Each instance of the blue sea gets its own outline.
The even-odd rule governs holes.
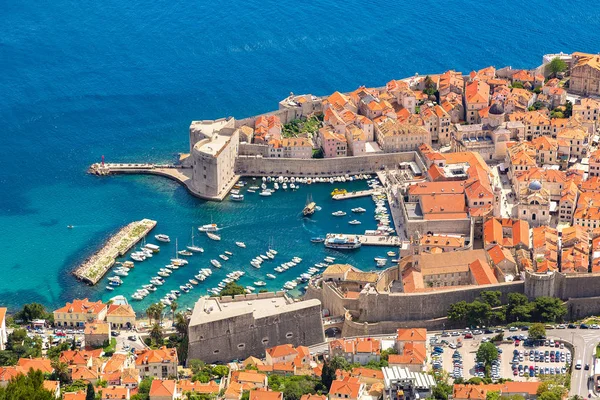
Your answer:
[[[359,230],[374,226],[370,198],[334,204],[327,198],[331,185],[304,187],[296,193],[279,193],[268,199],[253,198],[243,203],[207,203],[191,197],[184,189],[163,178],[128,176],[101,178],[86,175],[87,166],[105,156],[107,161],[172,161],[188,148],[189,121],[227,116],[244,117],[277,108],[277,102],[291,92],[324,95],[336,90],[349,91],[360,85],[381,86],[390,79],[454,69],[466,72],[492,64],[497,66],[530,67],[540,64],[543,53],[599,50],[600,15],[595,2],[575,1],[559,7],[545,1],[531,0],[525,8],[520,2],[438,1],[406,2],[323,1],[319,2],[237,0],[176,2],[160,0],[152,2],[107,0],[101,1],[3,1],[0,30],[0,302],[13,310],[24,303],[38,301],[52,308],[76,297],[109,298],[103,283],[92,289],[76,281],[69,272],[103,243],[110,233],[132,220],[148,217],[158,221],[157,230],[187,243],[192,227],[213,221],[226,226],[221,244],[202,242],[208,253],[194,257],[187,269],[179,269],[161,291],[178,287],[224,249],[235,255],[205,286],[214,286],[228,270],[247,269],[246,285],[272,271],[250,269],[248,260],[266,250],[270,238],[279,252],[277,262],[301,256],[304,270],[329,253],[307,241],[311,236],[337,230],[351,232],[346,220],[330,218],[330,212],[362,205],[370,207]],[[137,266],[117,293],[129,295],[169,259],[173,242],[156,257]],[[373,268],[372,258],[384,250],[364,248],[335,256],[366,270]],[[324,208],[309,221],[297,217],[309,191]],[[179,301],[190,306],[203,289],[197,288]],[[295,271],[268,284],[271,290],[297,275]],[[135,305],[140,309],[160,297],[158,293]],[[239,239],[248,243],[245,253],[232,244]]]

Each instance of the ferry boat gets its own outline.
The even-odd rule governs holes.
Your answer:
[[[341,211],[336,211],[332,213],[332,215],[338,217],[342,216],[346,216],[347,214],[346,212],[339,210]]]
[[[239,247],[242,248],[246,248],[246,246],[244,242],[238,242],[234,243]]]
[[[211,239],[216,241],[220,241],[221,239],[222,238],[218,235],[214,233],[210,232],[206,232],[207,236]]]
[[[347,190],[345,189],[339,189],[335,188],[331,193],[331,196],[347,194]]]
[[[325,238],[321,237],[314,237],[309,240],[313,243],[323,243],[325,240]]]
[[[309,216],[314,214],[316,207],[316,203],[312,200],[312,196],[310,194],[307,198],[307,201],[304,208],[302,212],[304,217],[305,216]]]
[[[155,239],[162,242],[170,242],[170,237],[168,235],[164,234],[157,234],[156,236],[155,234]]]
[[[355,236],[340,234],[328,234],[324,242],[325,247],[330,248],[342,250],[356,249],[361,247],[361,243],[358,236],[354,235]]]
[[[351,211],[355,213],[362,213],[366,212],[366,209],[361,207],[355,207],[357,208],[352,208],[352,210]]]
[[[349,224],[354,225],[360,225],[361,223],[361,222],[357,220],[356,220],[349,221]]]
[[[244,200],[244,195],[242,194],[232,194],[231,193],[230,198],[232,201],[236,201],[240,202]]]
[[[219,230],[217,224],[212,223],[210,224],[206,224],[198,228],[199,231],[204,232],[215,232]]]

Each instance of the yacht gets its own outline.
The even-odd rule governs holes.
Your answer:
[[[207,236],[211,239],[216,241],[220,241],[221,239],[222,238],[218,235],[214,233],[210,232],[206,232]]]
[[[324,243],[326,248],[330,248],[344,250],[361,248],[361,243],[358,236],[354,235],[334,234],[328,234],[326,238]]]
[[[266,277],[270,279],[276,279],[276,276],[272,274],[267,274]]]
[[[213,266],[217,268],[221,268],[221,263],[218,261],[213,259],[210,261]]]
[[[193,253],[187,250],[182,250],[177,252],[179,253],[177,254],[184,256],[192,256],[193,254]]]
[[[275,182],[274,185],[274,189],[277,190],[279,189],[279,185],[278,182]]]
[[[239,247],[242,248],[246,248],[246,246],[244,242],[238,242],[234,243]]]
[[[262,286],[266,286],[266,283],[263,281],[258,281],[253,283],[255,284],[253,285],[260,286],[258,287]]]
[[[210,224],[206,224],[198,228],[199,231],[204,232],[215,232],[219,230],[217,224],[212,223]]]
[[[349,221],[349,224],[354,225],[360,225],[361,223],[361,222],[357,220],[356,220]]]
[[[152,244],[146,244],[144,247],[149,250],[155,253],[159,252],[160,251],[160,247],[158,245]]]
[[[168,277],[169,275],[169,274],[163,271],[159,271],[156,273],[160,276],[164,277]]]
[[[333,212],[332,215],[338,217],[342,216],[346,216],[348,214],[345,212],[340,210],[340,211]]]
[[[186,246],[187,249],[192,252],[198,252],[203,253],[204,251],[205,250],[201,247],[196,246],[194,243],[194,230],[192,227],[191,238],[191,245]]]
[[[325,238],[321,237],[314,237],[309,240],[313,243],[323,243],[325,240]]]
[[[353,208],[351,211],[355,213],[362,213],[366,212],[366,209],[361,207],[356,207],[358,208]]]
[[[244,200],[244,195],[242,194],[231,194],[230,197],[231,200],[234,201],[240,202]]]
[[[133,253],[129,256],[135,261],[141,262],[144,261],[146,259],[145,255],[141,254],[137,253]]]
[[[156,236],[155,234],[155,239],[162,242],[170,242],[170,237],[168,235],[164,234],[157,234]]]
[[[221,259],[226,261],[229,260],[229,257],[225,256],[227,255],[220,254],[219,256]]]

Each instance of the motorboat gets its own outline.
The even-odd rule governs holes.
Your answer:
[[[253,189],[249,189],[248,188],[247,193],[254,193],[257,191]]]
[[[155,234],[155,239],[162,242],[170,242],[170,237],[168,235],[164,234],[157,234],[156,236]]]
[[[180,288],[183,292],[188,293],[190,289],[188,288],[186,287],[188,286],[181,285]]]
[[[267,251],[274,255],[277,255],[278,253],[277,251],[273,249],[270,249]]]
[[[259,191],[259,195],[265,197],[271,196],[273,194],[269,191],[264,190],[260,192]]]
[[[205,224],[198,228],[199,231],[204,232],[215,232],[219,230],[217,224],[212,223],[210,224]]]
[[[232,252],[228,251],[224,251],[224,252],[227,256],[231,256],[234,254]]]
[[[136,253],[133,253],[129,256],[135,261],[141,262],[144,261],[146,259],[145,255]]]
[[[296,256],[292,258],[292,261],[297,264],[298,262],[299,264],[302,260],[302,258]]]
[[[277,190],[279,189],[279,184],[280,183],[276,182],[274,184],[274,189]]]
[[[276,279],[276,276],[274,275],[269,273],[269,274],[266,275],[267,278],[272,279]]]
[[[246,286],[246,289],[251,292],[255,291],[256,289],[254,287],[250,286]]]
[[[395,257],[396,255],[397,254],[393,251],[388,251],[387,254],[389,257]]]
[[[218,261],[213,259],[210,261],[213,266],[217,268],[221,268],[221,263]]]
[[[332,213],[332,215],[338,217],[342,216],[346,216],[347,214],[346,212],[339,210],[340,211],[336,211]]]
[[[182,250],[177,252],[179,253],[177,254],[184,256],[192,256],[193,254],[193,253],[187,250]]]
[[[155,253],[159,252],[160,251],[160,247],[158,245],[147,243],[144,247],[149,250]]]
[[[113,291],[114,289],[114,287],[110,286],[106,286],[106,290]]]
[[[361,223],[362,222],[357,220],[356,220],[349,221],[349,224],[354,225],[360,225]]]
[[[262,286],[266,286],[266,283],[263,281],[258,281],[253,283],[255,284],[253,285],[260,286],[258,287]]]
[[[240,202],[244,200],[244,195],[242,194],[231,194],[230,197],[231,200],[234,201]]]
[[[206,232],[207,236],[212,240],[219,241],[221,240],[221,237],[218,235],[214,233],[210,232]]]
[[[275,256],[271,253],[269,252],[267,252],[266,255],[269,259],[274,259]]]
[[[190,283],[186,283],[185,286],[187,288],[190,290],[193,289],[193,285]]]
[[[227,255],[220,254],[219,256],[221,259],[226,261],[229,260],[229,257],[225,256]]]
[[[163,271],[159,271],[156,273],[160,276],[164,277],[168,277],[169,275],[169,274]]]
[[[361,207],[355,207],[357,208],[352,208],[351,212],[352,211],[354,213],[362,213],[366,212],[366,209]]]
[[[270,258],[266,255],[261,254],[260,256],[259,254],[260,258],[262,258],[263,260],[267,260]]]
[[[323,243],[325,240],[325,238],[321,237],[314,237],[309,240],[313,243]]]
[[[257,269],[260,269],[261,267],[261,265],[260,264],[253,261],[250,262],[251,266]]]
[[[251,186],[247,189],[249,190],[253,190],[255,191],[260,189],[260,187],[255,185]]]
[[[378,262],[383,261],[383,262],[387,262],[387,258],[381,257],[376,257],[375,256],[374,261]]]
[[[174,258],[170,260],[173,265],[180,267],[188,264],[188,261],[184,259],[178,258]]]
[[[239,247],[242,248],[246,248],[246,244],[243,242],[238,242],[234,243]]]

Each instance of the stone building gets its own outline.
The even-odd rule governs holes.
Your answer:
[[[146,349],[138,352],[135,362],[135,366],[139,373],[139,377],[153,377],[159,379],[166,379],[172,376],[177,376],[177,372],[178,358],[176,349],[163,347],[155,350],[151,349]]]
[[[235,359],[244,359],[250,356],[262,353],[268,348],[289,342],[292,346],[309,345],[325,341],[321,319],[321,302],[315,299],[299,302],[294,302],[282,293],[263,293],[255,295],[241,295],[234,298],[217,298],[203,297],[196,302],[189,326],[189,348],[188,359],[200,359],[208,363],[225,362]]]
[[[577,52],[572,54],[572,60],[570,72],[570,77],[569,90],[576,93],[584,95],[600,95],[600,55],[596,54],[589,54]]]
[[[105,319],[107,311],[107,306],[100,301],[96,302],[91,302],[86,298],[82,300],[77,299],[54,311],[54,322],[56,326],[83,327],[86,322]]]
[[[423,143],[431,145],[431,135],[424,127],[411,124],[404,124],[388,117],[384,117],[376,122],[375,129],[376,139],[383,152],[416,151]]]
[[[527,187],[521,189],[521,190],[518,194],[518,202],[517,207],[519,219],[525,220],[532,226],[549,225],[551,217],[550,212],[550,192],[542,187],[542,184],[538,181],[531,181]]]

